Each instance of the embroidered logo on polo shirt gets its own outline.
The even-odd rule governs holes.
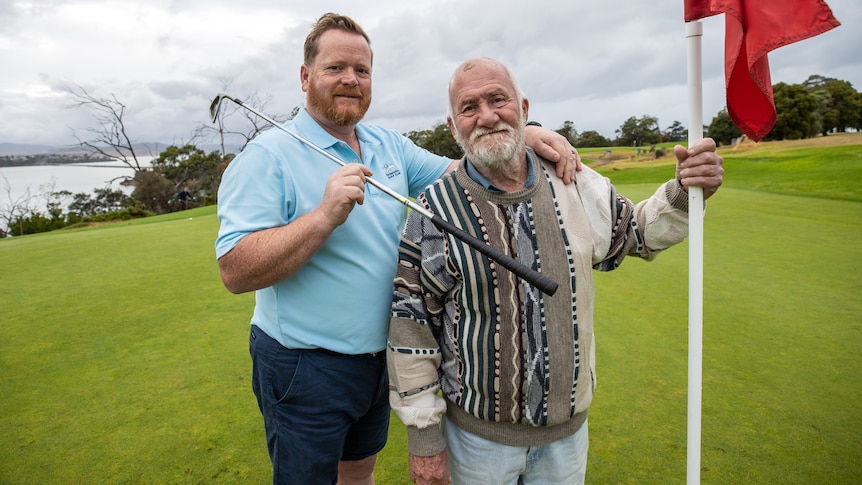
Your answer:
[[[401,175],[401,171],[396,165],[387,163],[383,167],[384,172],[387,178],[391,179]]]

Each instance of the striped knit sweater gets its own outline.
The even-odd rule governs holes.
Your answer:
[[[468,176],[463,165],[428,188],[417,201],[436,214],[560,284],[554,296],[544,294],[457,239],[439,231],[430,221],[414,213],[409,216],[401,241],[394,290],[388,354],[391,405],[408,429],[409,452],[423,456],[435,455],[445,448],[438,424],[443,411],[457,425],[484,438],[511,445],[531,446],[546,443],[574,434],[585,421],[595,384],[593,332],[593,269],[612,270],[629,254],[651,260],[658,252],[681,241],[687,232],[687,196],[674,179],[664,185],[649,199],[636,206],[616,193],[608,180],[588,168],[578,173],[576,183],[565,186],[553,173],[552,164],[535,162],[536,182],[522,191],[501,193],[488,191]]]

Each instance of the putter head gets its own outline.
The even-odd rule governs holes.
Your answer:
[[[209,109],[211,122],[215,123],[217,119],[222,101],[226,97],[225,93],[219,93],[213,100],[211,104]]]
[[[213,100],[210,106],[210,112],[211,122],[215,123],[219,114],[221,105],[224,99],[228,99],[240,106],[244,106],[243,105],[242,101],[226,93],[222,92],[217,95]]]

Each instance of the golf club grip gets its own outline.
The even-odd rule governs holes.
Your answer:
[[[544,293],[551,296],[557,291],[558,284],[549,278],[510,257],[462,230],[456,226],[444,220],[437,215],[433,215],[430,220],[440,229],[451,234],[457,238],[501,265],[513,273],[542,291]]]

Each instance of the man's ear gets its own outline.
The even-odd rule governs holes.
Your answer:
[[[300,68],[300,76],[301,88],[303,92],[307,92],[308,86],[308,79],[310,74],[309,72],[309,68],[303,63]]]
[[[451,117],[447,117],[447,124],[451,133],[453,137],[457,139],[456,130],[454,124],[454,123]]]

